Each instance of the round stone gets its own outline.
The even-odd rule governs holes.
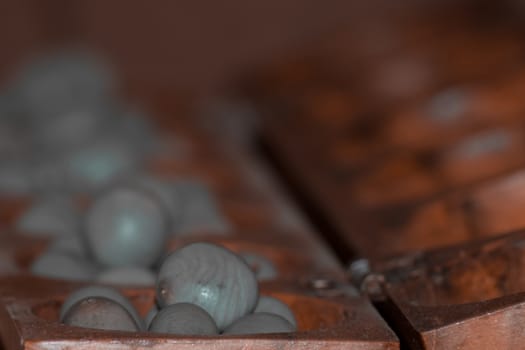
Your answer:
[[[237,320],[222,333],[228,335],[258,334],[275,333],[285,333],[294,332],[296,329],[290,322],[278,315],[267,313],[254,313]]]
[[[239,254],[247,264],[251,267],[259,281],[269,280],[277,278],[278,273],[274,265],[270,260],[265,257],[258,254],[252,253],[244,252]]]
[[[151,176],[142,174],[136,174],[119,180],[124,184],[133,188],[139,188],[149,193],[157,198],[162,205],[163,205],[169,216],[170,226],[170,230],[180,222],[182,213],[182,206],[183,204],[180,197],[175,194],[173,190],[173,186],[169,183],[160,179],[155,178]]]
[[[56,237],[50,244],[47,248],[47,252],[55,252],[65,254],[81,259],[88,259],[88,253],[86,245],[83,239],[80,234],[75,233],[63,236]]]
[[[57,194],[43,196],[35,201],[17,220],[15,226],[18,231],[26,234],[35,235],[58,236],[66,236],[74,234],[78,231],[79,223],[78,214],[72,199],[69,196]]]
[[[204,232],[214,234],[228,234],[231,230],[230,225],[221,213],[213,196],[207,188],[203,184],[196,181],[184,180],[179,180],[173,183],[173,195],[177,197],[182,204],[181,209],[180,219],[177,226],[173,232],[178,235],[190,234],[194,232]]]
[[[242,259],[235,254],[224,248],[210,243],[194,243],[181,248],[175,251],[166,258],[160,269],[157,282],[157,299],[160,307],[182,302],[195,304],[201,307],[211,315],[220,330],[224,329],[235,320],[253,311],[258,300],[258,285],[255,275]]]
[[[30,270],[35,275],[48,278],[61,279],[76,281],[88,281],[93,279],[97,273],[97,266],[91,262],[62,252],[48,251],[37,258],[32,264]]]
[[[34,189],[33,186],[31,174],[31,167],[23,162],[17,161],[5,161],[0,164],[0,192],[2,195],[15,196],[26,195],[31,194]]]
[[[104,140],[98,140],[82,147],[72,150],[66,155],[62,161],[66,179],[67,187],[74,191],[84,192],[89,191],[95,191],[109,185],[113,181],[120,176],[127,173],[136,171],[140,164],[140,160],[138,156],[127,143],[117,139],[110,140],[105,138]]]
[[[261,312],[275,314],[287,320],[291,324],[295,327],[297,327],[297,323],[293,312],[288,306],[288,305],[278,299],[272,297],[266,296],[260,296],[256,307],[253,313],[259,313]]]
[[[63,321],[64,324],[72,326],[96,329],[106,330],[136,332],[140,330],[130,313],[121,305],[114,301],[103,297],[88,297],[79,301],[71,306],[64,316]]]
[[[156,199],[142,191],[124,187],[113,189],[99,197],[89,210],[86,216],[86,236],[88,244],[96,260],[104,265],[117,267],[128,266],[140,266],[147,267],[153,265],[161,255],[164,248],[167,235],[168,220],[163,209]]]
[[[147,330],[150,326],[152,321],[159,311],[159,309],[155,303],[151,308],[146,315],[144,319],[144,323]]]
[[[150,332],[165,333],[180,335],[215,335],[219,334],[216,324],[210,315],[203,309],[196,305],[188,303],[176,303],[168,306],[160,310],[153,319],[149,327]]]
[[[59,316],[60,320],[63,321],[66,314],[73,305],[84,299],[92,297],[102,297],[113,301],[125,308],[128,313],[132,316],[135,322],[141,330],[145,328],[142,319],[133,305],[130,300],[120,293],[117,289],[106,286],[92,285],[85,287],[76,290],[68,296],[62,304]]]
[[[23,109],[32,123],[44,123],[58,114],[62,113],[81,106],[90,106],[102,103],[111,98],[114,86],[113,76],[107,66],[96,56],[86,51],[65,50],[60,52],[39,56],[25,66],[19,74],[15,83],[14,91],[19,104],[24,105]]]

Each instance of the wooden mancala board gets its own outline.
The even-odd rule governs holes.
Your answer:
[[[368,298],[360,296],[347,280],[344,270],[325,244],[308,225],[291,225],[284,212],[279,212],[270,193],[264,193],[248,179],[242,171],[243,165],[237,163],[210,136],[181,115],[166,122],[165,132],[184,144],[187,153],[178,157],[162,156],[147,163],[149,173],[164,179],[193,178],[203,182],[209,189],[218,204],[218,208],[230,226],[230,234],[218,235],[205,230],[180,237],[176,236],[169,240],[166,250],[170,251],[192,242],[212,242],[223,246],[237,253],[255,254],[271,262],[277,275],[260,282],[261,294],[276,296],[292,309],[298,321],[298,331],[294,333],[242,336],[196,337],[165,335],[144,332],[132,333],[86,329],[59,324],[58,313],[62,302],[70,292],[88,283],[37,277],[28,272],[31,262],[48,247],[54,234],[35,236],[12,229],[16,220],[32,202],[33,198],[6,198],[1,201],[3,232],[0,237],[1,244],[0,295],[2,306],[0,313],[0,332],[6,349],[146,349],[196,348],[209,349],[261,349],[307,347],[314,349],[399,349],[398,339],[377,312]],[[154,303],[154,288],[128,286],[119,288],[144,316]],[[91,199],[89,195],[78,197],[78,206],[81,211],[90,205]],[[257,263],[251,266],[257,274]]]
[[[525,104],[520,96],[525,88],[524,68],[494,70],[490,76],[480,63],[479,76],[459,77],[444,84],[439,82],[442,72],[433,78],[430,91],[407,102],[399,99],[397,104],[383,104],[380,96],[361,91],[351,76],[336,75],[337,67],[325,66],[318,57],[310,62],[287,63],[281,71],[277,69],[271,81],[261,79],[252,83],[252,99],[263,117],[263,141],[269,155],[302,198],[333,227],[339,240],[345,242],[348,260],[356,257],[378,259],[409,251],[430,248],[476,238],[469,228],[465,234],[447,233],[450,228],[457,231],[455,221],[472,221],[464,218],[478,192],[488,192],[493,180],[515,184],[511,177],[525,167],[525,159],[521,154],[525,133],[523,118]],[[432,63],[452,75],[456,74],[446,61],[433,61],[433,53],[427,54],[425,45],[408,46],[416,52],[423,63]],[[482,44],[486,30],[467,28],[470,38],[479,41],[479,45],[473,45],[471,55],[478,54],[483,61],[489,51]],[[445,32],[436,43],[449,46],[450,54],[466,55],[468,50],[454,43],[455,34]],[[502,67],[507,60],[521,58],[524,47],[516,47],[518,40],[506,41],[509,46],[515,47],[500,57]],[[280,76],[283,86],[291,85],[273,98],[266,86],[278,85]],[[490,30],[491,37],[519,36],[508,27],[508,31]],[[318,66],[332,73],[325,76],[324,80],[314,74]],[[383,60],[410,50],[400,48],[384,55]],[[460,200],[463,210],[449,203]],[[492,234],[503,233],[498,227]],[[430,212],[418,218],[423,210]]]
[[[407,349],[511,349],[523,347],[524,298],[522,249],[525,228],[523,190],[525,183],[525,159],[523,153],[525,102],[520,96],[525,88],[524,70],[520,61],[524,51],[522,35],[506,26],[479,28],[466,24],[451,30],[424,31],[417,41],[405,33],[399,39],[398,45],[369,60],[370,66],[355,63],[360,53],[348,38],[355,38],[347,32],[337,38],[347,55],[325,51],[274,66],[253,80],[247,93],[263,118],[263,143],[268,155],[310,210],[330,225],[336,236],[332,241],[344,245],[342,251],[349,264],[350,279],[370,298]],[[385,95],[368,88],[385,75],[374,74],[401,58],[405,58],[410,70],[422,68],[424,83],[406,74],[397,74],[391,91],[409,84],[404,96]],[[469,57],[477,63],[468,67],[459,63]],[[500,56],[489,53],[496,47],[502,48]],[[354,75],[352,65],[362,72]]]
[[[511,349],[522,348],[525,337],[522,331],[525,318],[524,304],[525,299],[523,271],[524,263],[525,232],[518,231],[513,233],[486,240],[396,257],[373,267],[377,273],[374,281],[370,280],[370,291],[379,299],[385,314],[389,315],[391,324],[397,324],[397,332],[410,347],[416,349]]]

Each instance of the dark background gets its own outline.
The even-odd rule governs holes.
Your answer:
[[[204,0],[167,0],[147,1],[133,0],[107,1],[77,0],[73,1],[61,0],[47,1],[28,0],[24,1],[0,1],[0,79],[4,80],[20,61],[34,53],[56,46],[78,44],[99,50],[116,66],[123,79],[149,87],[166,87],[201,94],[215,93],[225,88],[240,75],[263,63],[292,54],[311,42],[330,35],[331,30],[366,19],[371,14],[388,16],[397,11],[407,11],[416,7],[430,7],[435,5],[428,1],[406,1],[396,5],[383,1],[351,1],[277,0],[255,1],[229,0],[214,1]]]

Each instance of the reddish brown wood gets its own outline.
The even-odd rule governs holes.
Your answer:
[[[6,310],[0,312],[0,328],[8,349],[40,349],[69,346],[94,349],[103,348],[108,341],[118,348],[128,346],[139,347],[145,344],[158,348],[194,346],[229,348],[245,347],[262,348],[307,344],[319,348],[333,349],[351,346],[357,349],[394,349],[399,347],[396,338],[366,299],[356,298],[352,288],[344,284],[345,275],[338,262],[311,230],[297,230],[282,222],[285,213],[277,213],[268,195],[262,193],[250,181],[246,181],[235,160],[223,154],[220,146],[190,126],[175,128],[172,123],[183,124],[179,121],[169,121],[170,125],[177,131],[184,130],[186,135],[193,133],[192,142],[198,145],[199,153],[180,159],[164,159],[152,168],[155,173],[167,178],[197,177],[203,180],[216,196],[220,208],[233,225],[233,235],[224,238],[201,232],[189,237],[171,240],[169,249],[194,241],[209,241],[219,243],[237,252],[246,251],[259,254],[270,259],[277,268],[279,276],[268,285],[295,293],[283,298],[295,309],[300,309],[299,314],[301,331],[292,336],[233,338],[226,340],[194,338],[184,340],[145,334],[129,335],[111,332],[96,332],[69,328],[49,321],[51,317],[56,319],[57,305],[56,298],[63,299],[66,292],[79,284],[50,279],[42,279],[29,276],[27,269],[33,259],[45,250],[50,239],[36,239],[25,237],[19,233],[4,233],[1,239],[2,275],[0,286],[0,295],[5,295]],[[11,223],[21,209],[29,204],[30,198],[20,199],[19,210],[12,210],[6,200],[6,218]],[[335,303],[308,296],[309,295],[340,298]],[[152,291],[144,291],[148,296],[147,307],[152,303]],[[363,322],[366,326],[366,332],[356,326]],[[146,308],[142,303],[141,310],[145,312]],[[203,145],[198,141],[202,139],[206,140]],[[35,298],[41,301],[34,305]],[[39,310],[31,311],[35,307]]]
[[[385,137],[391,145],[407,147],[425,147],[447,143],[451,140],[458,140],[470,130],[474,130],[489,126],[496,126],[500,123],[507,121],[520,121],[523,111],[523,103],[520,97],[525,87],[525,79],[523,70],[519,69],[508,74],[503,74],[481,82],[471,81],[462,81],[450,87],[458,90],[461,95],[457,113],[441,118],[432,116],[429,95],[415,103],[397,111],[388,121],[385,130]]]
[[[257,98],[266,97],[264,104],[271,100],[270,96],[276,97],[273,102],[287,104],[309,89],[321,86],[337,77],[336,81],[343,85],[353,84],[356,95],[367,96],[372,105],[397,104],[401,101],[414,101],[450,84],[467,80],[483,79],[519,68],[525,53],[523,43],[515,28],[496,16],[479,21],[476,13],[464,6],[465,2],[427,4],[422,9],[412,5],[397,12],[386,4],[376,7],[374,12],[351,21],[324,35],[303,51],[300,60],[297,56],[259,71],[256,82],[249,83]],[[495,49],[486,50],[487,46]]]
[[[392,320],[414,348],[421,349],[512,349],[521,348],[525,339],[522,330],[525,320],[524,306],[525,300],[523,270],[524,262],[525,233],[521,231],[498,238],[394,258],[375,267],[385,280],[379,295],[387,299],[384,303],[384,307],[392,316]]]
[[[290,289],[262,285],[261,293],[278,297],[290,306],[297,318],[299,331],[295,333],[278,335],[262,335],[227,337],[185,337],[165,336],[149,333],[133,333],[101,331],[71,327],[59,324],[57,318],[60,305],[65,296],[80,285],[68,283],[60,283],[31,278],[18,277],[6,280],[0,289],[3,305],[0,312],[0,331],[5,340],[6,350],[23,349],[52,349],[72,347],[76,349],[100,349],[110,347],[117,349],[122,349],[146,347],[155,349],[209,347],[220,349],[264,349],[298,347],[317,349],[399,349],[397,339],[367,300],[359,297],[324,297],[314,296],[315,292],[299,294]],[[153,302],[154,294],[152,289],[128,289],[122,291],[130,298],[141,314],[145,315]]]
[[[360,207],[367,208],[377,208],[412,202],[435,195],[444,191],[468,185],[518,169],[525,165],[525,161],[521,154],[521,150],[525,147],[525,128],[521,122],[482,130],[470,134],[441,148],[416,152],[406,152],[389,156],[368,167],[353,179],[349,193]]]
[[[353,169],[399,150],[433,151],[458,143],[468,135],[497,127],[504,123],[520,122],[524,108],[521,96],[525,86],[525,78],[521,69],[507,74],[496,75],[493,79],[485,81],[463,81],[455,85],[447,86],[452,90],[458,90],[458,101],[457,111],[442,119],[432,115],[432,97],[448,90],[444,87],[436,89],[411,103],[386,110],[379,109],[373,98],[367,97],[357,88],[345,86],[345,83],[330,81],[300,88],[286,96],[263,97],[260,101],[262,111],[270,122],[279,125],[284,123],[289,130],[294,129],[294,137],[299,141],[304,138],[320,153],[332,160],[337,167]]]
[[[498,234],[522,227],[525,222],[520,219],[521,203],[519,196],[521,185],[520,170],[524,165],[521,153],[525,136],[521,124],[501,124],[495,129],[485,129],[484,133],[503,131],[509,137],[501,149],[483,153],[476,157],[465,156],[466,138],[433,151],[395,153],[358,170],[324,156],[323,142],[331,142],[320,132],[321,142],[313,137],[314,131],[292,130],[289,121],[278,122],[275,118],[266,123],[265,138],[273,156],[302,193],[335,228],[348,250],[354,249],[358,255],[374,259],[410,251],[452,244],[489,234]]]
[[[168,148],[152,155],[146,162],[145,167],[147,172],[168,180],[189,179],[201,182],[207,186],[218,202],[219,208],[237,232],[252,231],[260,231],[277,232],[281,235],[291,229],[284,224],[286,214],[275,208],[268,194],[255,187],[241,169],[243,165],[225,151],[223,145],[210,133],[203,131],[189,111],[191,107],[180,104],[179,98],[162,91],[152,97],[147,94],[142,95],[143,104],[152,110],[152,115],[161,132],[161,138],[168,144],[172,144]],[[15,197],[11,198],[0,198],[0,211],[1,225],[8,229],[13,222],[28,205],[32,199],[27,197]],[[128,94],[132,96],[141,94],[140,90]],[[244,151],[238,150],[239,154]]]
[[[475,185],[466,187],[417,206],[407,207],[403,209],[383,211],[383,217],[377,212],[377,220],[370,224],[370,232],[374,232],[376,238],[389,243],[376,249],[372,241],[362,241],[371,255],[390,256],[400,253],[443,246],[481,238],[491,236],[499,235],[525,227],[525,220],[522,215],[525,203],[521,195],[522,189],[525,185],[525,175],[522,169],[503,176]]]

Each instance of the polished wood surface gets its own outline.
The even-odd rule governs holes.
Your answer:
[[[370,298],[407,349],[510,349],[522,347],[521,330],[524,287],[519,276],[523,270],[521,251],[523,236],[522,203],[524,118],[525,105],[521,97],[525,81],[523,77],[523,29],[506,10],[489,14],[490,4],[481,5],[467,15],[447,17],[446,26],[438,12],[397,21],[393,15],[379,27],[352,26],[311,47],[307,54],[269,66],[242,86],[241,93],[249,97],[263,118],[263,144],[269,160],[275,165],[312,216],[326,228],[325,236],[338,251],[340,257],[349,264],[349,278]]]
[[[58,322],[58,310],[67,293],[85,284],[34,277],[29,272],[30,263],[49,246],[50,237],[35,238],[14,229],[14,222],[34,200],[33,196],[0,197],[0,333],[6,349],[167,349],[171,348],[236,349],[520,349],[523,343],[525,288],[523,276],[525,158],[522,151],[525,141],[525,88],[523,8],[517,1],[438,1],[389,4],[379,0],[364,4],[337,0],[322,4],[292,0],[249,4],[236,0],[217,3],[206,1],[161,1],[154,6],[137,1],[33,1],[0,3],[0,45],[6,49],[0,60],[0,81],[8,85],[15,68],[34,54],[60,47],[86,45],[106,56],[121,76],[121,95],[150,111],[168,148],[147,159],[144,170],[164,179],[196,178],[207,186],[217,202],[218,208],[232,228],[230,236],[219,236],[205,230],[168,240],[167,251],[199,240],[216,243],[238,253],[250,253],[268,259],[276,269],[276,277],[260,283],[262,293],[279,297],[295,312],[300,329],[293,334],[226,337],[177,337],[154,334],[98,331],[66,326]],[[231,105],[249,107],[258,130],[241,126],[232,133],[224,126],[230,119],[220,116],[212,123],[201,115],[217,95],[236,98]],[[143,315],[154,304],[153,288],[121,288]],[[76,199],[81,211],[91,204],[90,194]],[[253,118],[241,114],[238,121]]]
[[[4,307],[0,317],[0,331],[8,349],[45,349],[50,347],[97,349],[110,345],[116,348],[140,348],[145,345],[156,348],[189,347],[249,348],[254,349],[305,346],[323,349],[399,349],[397,338],[367,298],[362,297],[348,281],[344,269],[324,242],[308,224],[290,218],[291,210],[282,211],[283,206],[261,182],[265,174],[259,173],[256,180],[246,175],[242,159],[233,153],[245,151],[225,147],[190,119],[186,119],[181,112],[173,114],[167,106],[159,122],[166,134],[173,133],[171,138],[185,145],[182,155],[151,159],[146,168],[154,175],[167,179],[194,178],[206,184],[217,201],[219,210],[232,227],[230,234],[218,235],[204,231],[170,239],[166,248],[167,252],[192,242],[213,242],[239,253],[255,254],[269,260],[276,269],[276,276],[261,283],[262,293],[276,294],[295,311],[299,324],[299,331],[291,334],[281,335],[233,337],[170,337],[147,333],[130,334],[89,330],[61,325],[57,319],[57,311],[66,293],[83,284],[32,276],[29,271],[31,264],[49,245],[50,237],[36,238],[15,230],[13,224],[22,211],[32,203],[31,197],[4,198],[0,201],[5,229],[0,238],[0,252],[3,268],[0,272],[0,298]],[[153,303],[153,288],[126,289],[142,313],[146,313]],[[91,199],[88,195],[77,198],[78,206],[82,210],[90,205]]]
[[[423,348],[448,349],[452,348],[471,349],[491,348],[504,349],[520,348],[523,342],[521,328],[523,321],[523,304],[525,300],[522,276],[524,232],[520,231],[500,237],[458,246],[398,257],[379,264],[376,268],[384,277],[381,295],[374,297],[385,298],[383,306],[389,310],[391,315],[396,314],[398,324],[405,328],[405,333],[414,335],[407,338],[414,348]]]
[[[66,294],[78,285],[31,278],[19,277],[5,280],[10,286],[1,290],[5,307],[0,314],[0,330],[8,349],[46,349],[50,347],[63,348],[70,346],[82,349],[97,349],[109,346],[116,349],[141,348],[145,346],[157,349],[208,347],[223,349],[262,349],[304,346],[316,349],[398,349],[396,337],[387,327],[366,299],[358,297],[317,297],[313,292],[289,290],[262,286],[261,293],[279,298],[289,305],[296,315],[299,329],[297,333],[278,335],[229,336],[211,337],[186,337],[162,336],[151,333],[132,333],[92,330],[65,326],[58,323],[58,312],[61,302]],[[153,303],[153,290],[143,289],[124,289],[123,293],[130,298],[141,314],[145,315]],[[23,291],[15,297],[5,297],[14,291]]]

